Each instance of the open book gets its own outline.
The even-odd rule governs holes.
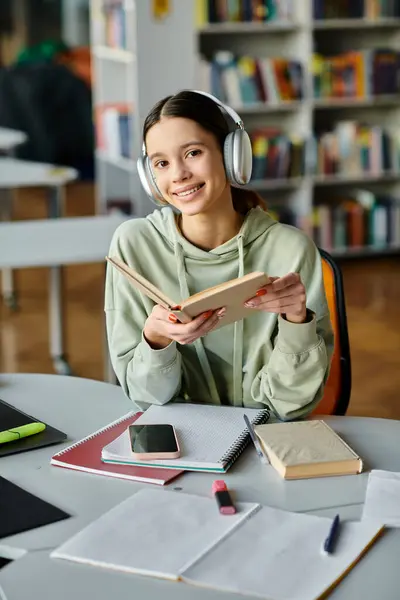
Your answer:
[[[335,552],[327,557],[322,554],[321,549],[333,521],[329,518],[288,512],[253,503],[236,503],[237,513],[230,516],[220,515],[215,498],[197,496],[179,492],[143,489],[109,511],[52,552],[51,557],[132,573],[178,581],[224,591],[252,595],[270,600],[316,600],[337,585],[383,531],[384,526],[375,522],[342,522]]]
[[[216,310],[226,306],[226,312],[223,319],[216,325],[214,329],[221,327],[239,320],[254,313],[256,309],[247,308],[243,306],[245,301],[255,296],[257,291],[269,283],[269,277],[264,272],[254,272],[241,277],[220,284],[193,295],[181,303],[169,298],[153,284],[141,275],[117,258],[106,257],[107,261],[128,279],[132,285],[154,301],[175,315],[183,323],[187,323],[200,314],[209,310]]]

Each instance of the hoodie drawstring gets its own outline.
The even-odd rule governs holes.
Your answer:
[[[221,402],[214,377],[209,363],[203,343],[201,338],[198,338],[194,343],[196,351],[202,370],[207,382],[212,400],[214,404],[221,404]],[[180,288],[181,298],[186,300],[190,295],[187,282],[183,249],[177,240],[174,245],[174,249],[177,265],[177,271]]]
[[[242,376],[243,364],[243,320],[235,321],[234,328],[234,343],[233,366],[233,401],[235,406],[243,406]],[[239,257],[239,262],[238,277],[242,277],[244,274],[244,255],[243,238],[240,233],[237,238]]]

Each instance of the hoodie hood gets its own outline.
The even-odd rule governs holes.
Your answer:
[[[238,234],[217,248],[208,251],[198,248],[183,237],[177,228],[175,218],[175,213],[171,207],[166,207],[155,211],[146,218],[153,226],[168,242],[173,248],[178,241],[182,249],[185,256],[195,259],[209,261],[213,262],[214,256],[220,264],[222,258],[230,259],[234,258],[235,254],[238,256],[238,237],[240,237],[244,248],[266,232],[271,227],[277,224],[275,220],[261,208],[257,207],[250,210],[246,217]]]
[[[211,266],[226,261],[238,260],[237,277],[242,277],[244,273],[244,249],[278,223],[259,207],[250,210],[246,216],[241,228],[236,236],[214,249],[208,251],[200,249],[184,238],[176,226],[175,213],[171,207],[165,207],[152,213],[146,218],[173,249],[175,258],[181,296],[182,300],[190,296],[187,279],[187,273],[184,259],[189,258],[200,261],[205,261]],[[242,378],[243,362],[243,320],[236,322],[234,326],[234,340],[233,373],[234,405],[243,406]],[[214,403],[222,404],[207,356],[202,339],[200,337],[195,343],[196,352]]]

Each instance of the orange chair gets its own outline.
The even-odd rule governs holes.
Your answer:
[[[351,367],[350,350],[348,333],[343,281],[341,271],[328,252],[320,249],[322,261],[324,283],[334,335],[334,349],[329,377],[326,384],[323,398],[316,408],[313,414],[345,415],[348,407],[351,391]]]

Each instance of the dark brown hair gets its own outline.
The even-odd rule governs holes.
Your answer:
[[[158,123],[163,116],[168,117],[176,117],[190,119],[215,136],[223,153],[224,140],[230,131],[228,122],[220,108],[212,99],[208,97],[190,90],[184,90],[174,95],[168,96],[157,102],[151,110],[145,120],[143,128],[143,139],[145,142],[147,134],[151,127]],[[266,204],[262,197],[254,191],[242,188],[238,188],[231,186],[232,197],[234,209],[239,213],[245,215],[249,210],[258,206],[266,211]]]

